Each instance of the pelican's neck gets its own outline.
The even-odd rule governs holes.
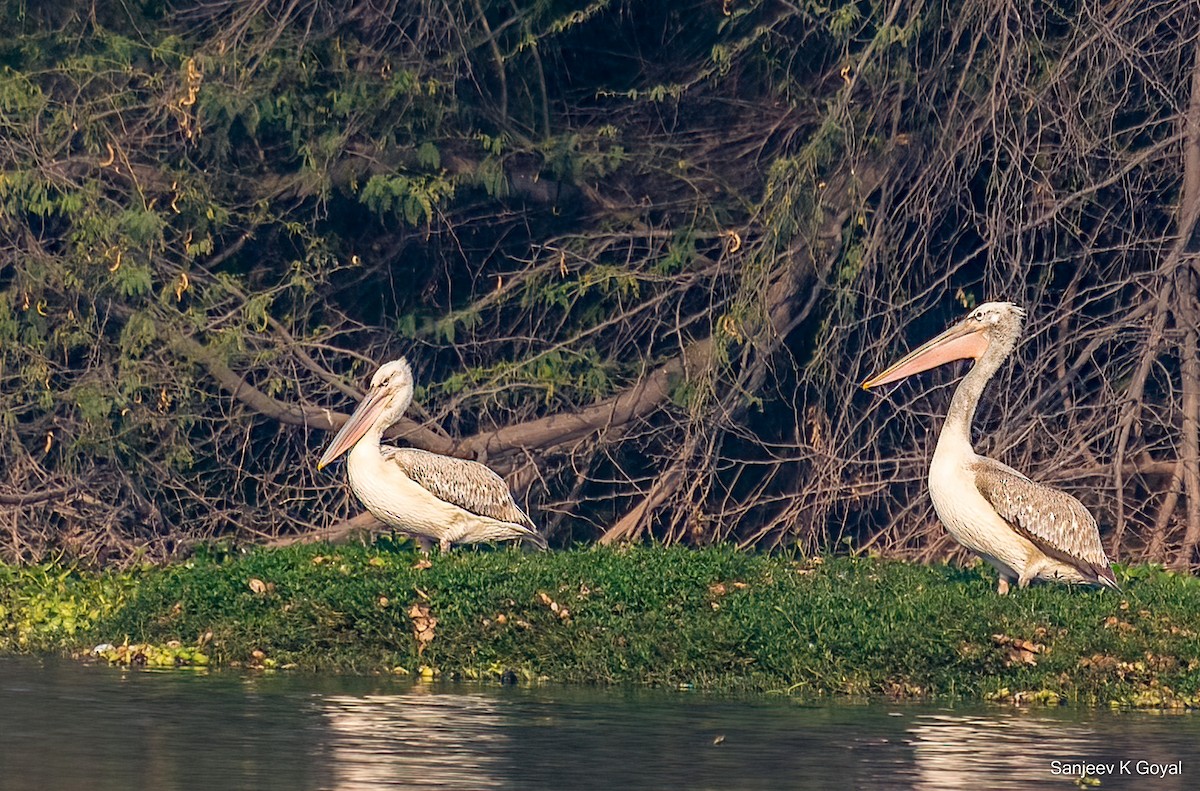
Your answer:
[[[945,443],[953,443],[971,449],[970,430],[979,401],[986,386],[1015,346],[1016,334],[992,339],[983,353],[955,390],[947,415],[946,421],[939,436],[939,448]]]
[[[364,449],[368,449],[378,453],[381,444],[384,431],[390,426],[393,421],[387,421],[380,419],[375,422],[363,435],[360,440],[356,443],[353,450]]]
[[[374,475],[382,461],[381,443],[383,431],[389,424],[379,420],[369,428],[350,450],[347,456],[347,472],[349,476],[352,488],[361,480],[368,480]]]

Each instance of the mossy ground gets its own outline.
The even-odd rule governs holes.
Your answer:
[[[99,642],[116,645],[106,656],[116,661],[191,661],[197,654],[213,664],[355,672],[436,672],[444,677],[497,678],[510,671],[520,678],[572,683],[629,683],[817,695],[976,698],[1150,706],[1200,705],[1200,579],[1145,567],[1122,571],[1123,593],[1042,585],[999,598],[990,571],[841,557],[808,561],[717,548],[701,550],[642,547],[559,552],[459,551],[425,560],[413,552],[382,545],[373,547],[311,546],[201,556],[181,565],[124,572],[87,573],[56,567],[0,567],[0,651],[65,651],[85,654]],[[150,644],[154,650],[118,649],[126,644]]]

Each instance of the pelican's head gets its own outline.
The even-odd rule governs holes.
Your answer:
[[[406,388],[411,391],[414,383],[412,371],[406,359],[402,357],[384,364],[378,369],[372,378],[371,383],[372,392],[383,389],[397,392],[402,389]]]
[[[1025,310],[1011,302],[987,302],[979,305],[962,320],[904,357],[884,371],[864,381],[862,387],[867,389],[894,382],[906,377],[955,360],[964,359],[978,360],[991,349],[995,359],[1001,359],[1011,351],[1020,333],[1025,315]]]
[[[318,469],[322,469],[356,444],[365,435],[373,429],[379,436],[388,427],[397,421],[411,403],[414,384],[412,370],[404,357],[385,364],[378,369],[372,379],[370,388],[355,411],[338,432],[317,464]]]
[[[983,303],[977,306],[961,323],[972,322],[985,330],[990,340],[1009,336],[1016,337],[1021,331],[1026,313],[1024,309],[1011,302],[999,301]]]

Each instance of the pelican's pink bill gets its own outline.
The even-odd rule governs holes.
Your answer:
[[[322,469],[348,450],[370,429],[387,402],[385,390],[371,390],[363,400],[359,406],[334,437],[330,445],[317,463],[317,470]]]
[[[861,386],[866,390],[896,381],[955,360],[966,359],[978,359],[986,349],[988,342],[980,328],[972,324],[960,322],[912,352],[881,373],[864,381]]]

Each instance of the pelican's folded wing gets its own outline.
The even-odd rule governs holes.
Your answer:
[[[457,506],[469,512],[501,521],[524,526],[536,533],[533,523],[517,504],[504,480],[488,467],[473,461],[446,456],[417,449],[382,446],[381,451],[385,460],[397,464],[409,478],[439,499]]]
[[[1100,539],[1096,520],[1082,503],[1071,495],[1032,481],[1016,470],[992,459],[981,458],[972,465],[977,487],[983,496],[1003,519],[1047,554],[1087,571],[1099,581],[1105,580],[1115,586],[1115,579]]]

